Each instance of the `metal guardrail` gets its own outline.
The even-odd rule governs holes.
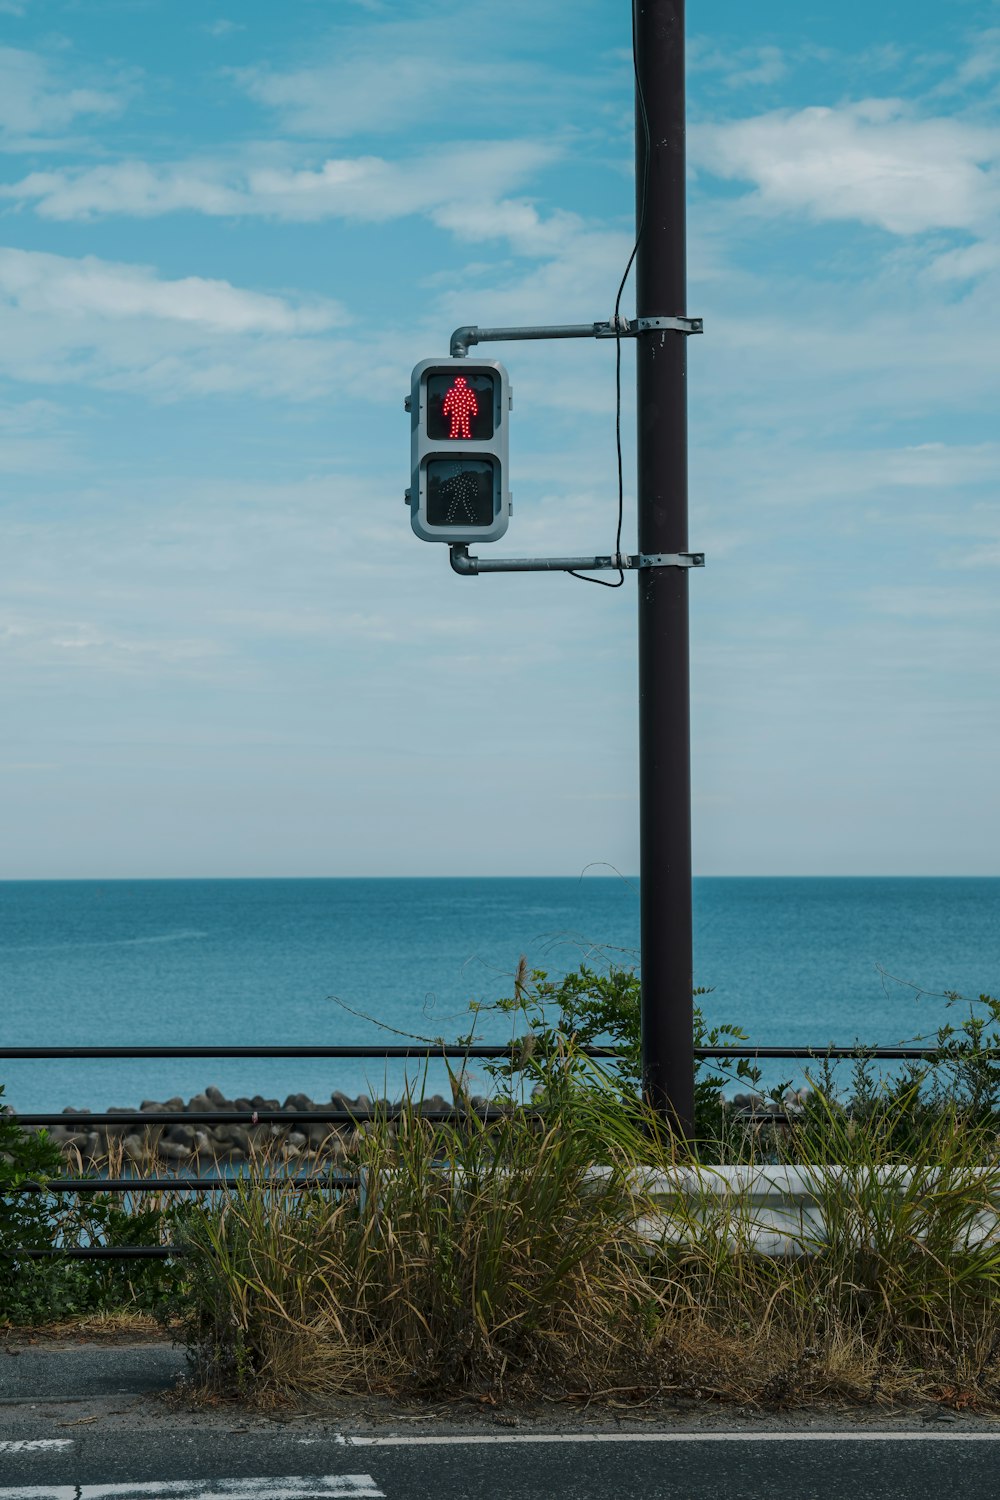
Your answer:
[[[519,1045],[458,1045],[333,1046],[280,1044],[231,1046],[200,1045],[16,1047],[0,1048],[1,1060],[219,1058],[425,1059],[434,1057],[496,1059],[516,1057]],[[120,1110],[101,1112],[2,1112],[24,1127],[77,1126],[81,1132],[93,1126],[142,1127],[201,1124],[254,1126],[281,1124],[361,1124],[379,1118],[397,1119],[406,1106],[360,1109],[337,1107],[296,1110],[257,1108],[250,1110]],[[231,1190],[236,1177],[207,1177],[188,1174],[167,1177],[63,1178],[20,1184],[18,1191],[31,1194],[114,1193],[126,1194],[162,1192],[208,1193]],[[182,1247],[164,1246],[93,1245],[18,1249],[17,1257],[30,1259],[107,1260],[166,1260],[185,1253]],[[279,1179],[281,1186],[295,1190],[357,1191],[361,1182],[357,1176],[310,1176],[290,1174]],[[473,1117],[485,1123],[509,1116],[509,1110],[460,1106],[449,1109],[416,1108],[420,1118],[436,1124]],[[612,1046],[584,1049],[593,1057],[618,1055]]]
[[[222,1058],[430,1059],[434,1058],[489,1059],[515,1058],[523,1051],[521,1042],[504,1045],[400,1045],[375,1048],[361,1045],[129,1046],[0,1047],[0,1060]],[[242,1126],[315,1123],[358,1125],[376,1119],[397,1119],[406,1105],[379,1109],[317,1108],[304,1111],[262,1108],[251,1111],[144,1111],[21,1113],[8,1109],[3,1112],[22,1126],[164,1126],[174,1124],[236,1124]],[[694,1048],[697,1061],[754,1059],[819,1060],[867,1059],[946,1062],[939,1047],[785,1047],[732,1045]],[[236,1178],[188,1174],[168,1177],[61,1178],[42,1183],[21,1183],[18,1192],[62,1194],[79,1193],[218,1192],[230,1189]],[[185,1253],[180,1246],[89,1246],[17,1250],[16,1256],[27,1259],[168,1259]],[[418,1116],[435,1124],[474,1117],[484,1122],[509,1117],[509,1110],[461,1106],[427,1111],[417,1106]],[[279,1179],[283,1188],[358,1190],[359,1177],[297,1176],[293,1174]],[[761,1125],[794,1123],[795,1115],[767,1110],[752,1118]],[[586,1057],[618,1057],[621,1049],[611,1046],[580,1048]],[[983,1048],[981,1056],[1000,1056],[1000,1048]]]
[[[341,1059],[383,1058],[389,1059],[430,1058],[508,1058],[520,1055],[521,1042],[510,1045],[461,1045],[457,1044],[388,1046],[376,1048],[364,1046],[245,1046],[29,1047],[0,1047],[0,1060],[89,1059],[141,1059],[212,1057],[223,1058],[318,1058]],[[869,1057],[879,1059],[932,1059],[940,1056],[941,1047],[818,1046],[784,1047],[749,1045],[693,1048],[695,1060],[734,1058],[774,1058],[803,1059]],[[592,1057],[612,1057],[621,1055],[621,1048],[610,1046],[580,1047],[581,1054]],[[1000,1055],[1000,1047],[982,1049],[983,1055]]]
[[[941,1046],[927,1048],[903,1046],[881,1047],[869,1047],[858,1045],[847,1047],[831,1046],[824,1047],[783,1047],[759,1046],[708,1048],[694,1048],[695,1059],[705,1060],[729,1057],[739,1058],[788,1059],[831,1059],[866,1058],[890,1060],[937,1060],[945,1063],[950,1059],[941,1057]],[[1000,1048],[981,1048],[979,1055],[1000,1057]]]
[[[207,1193],[232,1189],[234,1178],[196,1176],[176,1177],[54,1179],[44,1183],[27,1182],[20,1185],[18,1192],[41,1194],[118,1192],[123,1194],[162,1191]],[[168,1245],[100,1245],[66,1247],[22,1248],[17,1253],[18,1258],[37,1260],[166,1260],[185,1257],[189,1252],[184,1246]],[[277,1185],[304,1190],[331,1189],[357,1192],[362,1180],[357,1176],[299,1176],[276,1179]]]
[[[100,1178],[96,1177],[53,1179],[47,1182],[26,1182],[19,1185],[17,1191],[33,1194],[42,1193],[86,1193],[119,1192],[123,1194],[165,1191],[212,1192],[230,1189],[235,1181],[233,1177],[188,1176]],[[276,1184],[307,1190],[332,1187],[344,1190],[358,1190],[361,1179],[357,1176],[292,1176],[273,1179]]]
[[[379,1109],[318,1108],[305,1111],[293,1111],[261,1109],[250,1111],[223,1110],[128,1111],[101,1113],[30,1113],[9,1115],[23,1126],[35,1127],[56,1124],[67,1126],[116,1125],[165,1126],[178,1123],[252,1126],[279,1123],[319,1123],[359,1124],[378,1119],[395,1119],[407,1110],[405,1104]],[[511,1111],[501,1108],[474,1109],[471,1105],[440,1109],[424,1109],[417,1105],[412,1112],[434,1123],[442,1123],[453,1118],[474,1117],[484,1121],[507,1117]]]
[[[392,1059],[445,1057],[467,1058],[502,1058],[516,1055],[520,1049],[519,1044],[483,1045],[442,1044],[411,1044],[376,1047],[360,1045],[333,1045],[217,1046],[213,1045],[96,1047],[86,1046],[44,1047],[0,1047],[0,1060],[17,1059],[133,1059],[206,1057],[233,1058],[319,1058],[342,1059],[383,1058]],[[579,1049],[592,1056],[617,1056],[620,1050],[612,1046]]]

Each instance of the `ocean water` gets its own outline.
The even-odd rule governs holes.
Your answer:
[[[639,914],[636,881],[590,876],[582,879],[210,880],[78,882],[0,882],[0,1051],[4,1045],[394,1043],[411,1036],[452,1038],[470,1028],[469,1005],[508,995],[519,954],[554,975],[609,956],[628,963],[638,956]],[[735,1021],[761,1044],[893,1044],[933,1030],[948,1014],[941,992],[1000,993],[1000,879],[800,878],[703,878],[695,881],[695,979],[713,990],[701,1003],[710,1021]],[[144,1098],[187,1097],[213,1083],[228,1093],[278,1096],[300,1090],[324,1099],[334,1090],[399,1095],[406,1064],[304,1060],[12,1061],[0,1059],[7,1101],[23,1112],[136,1105]],[[479,1040],[500,1042],[511,1035],[510,1019],[487,1013],[477,1023]],[[793,1063],[768,1065],[766,1081],[789,1076]]]

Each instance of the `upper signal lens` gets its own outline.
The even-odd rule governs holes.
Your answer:
[[[429,374],[426,384],[426,417],[428,437],[434,440],[481,442],[493,438],[495,427],[496,381],[493,372],[475,372],[467,374]]]

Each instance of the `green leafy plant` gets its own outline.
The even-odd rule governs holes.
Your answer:
[[[25,1132],[9,1114],[0,1113],[0,1320],[18,1324],[41,1324],[100,1314],[153,1311],[168,1294],[176,1268],[160,1260],[74,1260],[50,1252],[97,1244],[140,1246],[162,1244],[188,1207],[171,1200],[171,1194],[132,1196],[113,1193],[45,1191],[51,1181],[73,1175],[75,1170],[46,1132]],[[109,1175],[122,1175],[120,1148],[103,1164]],[[77,1158],[76,1174],[83,1169]]]
[[[932,1097],[938,1101],[944,1098],[954,1101],[967,1115],[979,1119],[994,1118],[1000,1110],[1000,999],[984,993],[973,1000],[949,990],[945,995],[949,1008],[965,1004],[969,1011],[959,1023],[945,1023],[935,1033],[936,1049],[933,1059]]]
[[[51,1242],[50,1206],[44,1194],[29,1189],[29,1184],[43,1184],[51,1177],[59,1174],[63,1163],[59,1148],[44,1132],[28,1133],[7,1112],[0,1115],[0,1316],[5,1316],[19,1277],[32,1260],[25,1252],[47,1248]],[[0,1084],[0,1098],[4,1088]]]
[[[615,1081],[625,1097],[635,1097],[641,1090],[641,984],[635,969],[611,963],[603,972],[586,965],[556,980],[538,968],[530,971],[522,958],[514,977],[514,994],[488,1008],[520,1018],[525,1030],[513,1046],[511,1058],[486,1065],[494,1080],[509,1090],[522,1079],[539,1099],[572,1085],[584,1089],[596,1079]],[[698,1061],[695,1068],[695,1133],[704,1156],[716,1155],[728,1127],[721,1089],[734,1082],[759,1087],[761,1071],[746,1057],[716,1062]],[[694,1047],[716,1048],[748,1040],[745,1031],[731,1023],[709,1026],[699,1005],[693,1005]],[[586,1057],[582,1049],[602,1045],[614,1048],[614,1055],[598,1061]],[[712,992],[701,987],[693,992],[696,997]],[[473,1012],[477,1015],[488,1007],[473,1004]],[[471,1033],[459,1040],[469,1045],[474,1038]]]

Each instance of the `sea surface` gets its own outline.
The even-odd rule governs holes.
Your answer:
[[[581,963],[636,962],[639,937],[638,882],[613,877],[584,878],[227,880],[0,882],[0,1053],[4,1046],[167,1044],[393,1044],[411,1037],[450,1039],[472,1028],[469,1006],[508,996],[518,957],[557,976]],[[949,1016],[942,992],[1000,994],[1000,878],[702,878],[695,881],[695,980],[713,991],[700,1002],[710,1022],[735,1021],[762,1045],[893,1044],[931,1031]],[[141,1100],[190,1095],[213,1083],[229,1094],[277,1096],[300,1090],[325,1100],[333,1089],[398,1097],[407,1065],[306,1060],[10,1061],[0,1058],[5,1100],[21,1112],[137,1105]],[[475,1023],[479,1041],[502,1041],[511,1035],[511,1018],[481,1010]],[[772,1064],[765,1081],[802,1074],[793,1064]],[[439,1070],[428,1080],[433,1092],[445,1079]]]

